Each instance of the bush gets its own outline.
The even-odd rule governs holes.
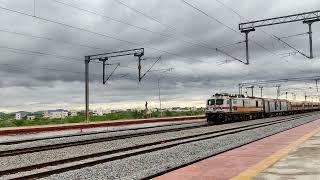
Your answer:
[[[85,117],[83,113],[79,113],[79,115],[77,116],[67,117],[63,119],[51,119],[39,117],[37,117],[33,120],[29,120],[25,119],[21,120],[15,120],[13,115],[1,116],[0,123],[0,127],[14,127],[25,126],[42,125],[55,124],[72,123],[76,123],[85,122]],[[144,111],[131,111],[129,112],[119,112],[106,114],[102,116],[90,116],[90,121],[105,121],[110,120],[131,119],[140,119],[145,117],[145,115]],[[204,114],[204,112],[200,111],[175,112],[166,110],[168,111],[166,111],[162,112],[162,117],[182,116],[199,115]],[[156,112],[152,112],[149,117],[160,117],[161,113],[161,112],[157,111]]]

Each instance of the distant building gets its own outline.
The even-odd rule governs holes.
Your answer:
[[[191,107],[190,110],[193,111],[197,111],[197,108],[195,107]]]
[[[57,109],[59,110],[49,110],[44,112],[43,115],[44,118],[57,119],[55,118],[59,119],[62,119],[66,117],[68,117],[69,114],[68,111],[61,109]]]
[[[43,118],[49,118],[49,112],[47,111],[43,111]]]
[[[103,111],[104,110],[99,109],[98,110],[94,110],[93,113],[94,116],[102,116],[104,114]]]
[[[20,120],[26,118],[26,117],[28,113],[26,112],[20,111],[22,112],[17,112],[15,115],[15,119],[18,120]]]
[[[27,119],[30,120],[34,120],[35,118],[35,116],[34,115],[31,115],[27,116]]]
[[[110,110],[110,113],[115,113],[126,112],[123,110],[120,109],[116,110]]]
[[[69,113],[70,116],[77,116],[77,111],[75,110],[71,110]]]
[[[181,107],[173,107],[172,106],[171,111],[179,112],[183,111]]]

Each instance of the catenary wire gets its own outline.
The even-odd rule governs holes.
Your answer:
[[[214,17],[210,15],[204,11],[197,7],[184,0],[181,0],[181,2],[182,2],[188,6],[194,9],[202,14],[206,16],[210,19],[222,25],[228,29],[234,32],[243,37],[245,36],[233,28],[227,25],[221,21]],[[249,41],[251,41],[255,44],[271,54],[277,57],[279,56],[273,52],[262,45],[256,41],[252,40]]]
[[[53,20],[45,18],[39,16],[35,16],[19,11],[0,6],[0,9],[10,12],[26,16],[48,22],[55,24],[56,24],[73,29],[74,29],[92,34],[110,39],[111,39],[129,44],[139,46],[145,46],[145,47],[156,51],[161,52],[178,57],[194,61],[201,62],[205,62],[197,59],[196,59],[183,56],[180,55],[169,51],[163,50],[148,46],[138,43],[121,39],[119,38],[97,32],[83,28],[60,22]]]
[[[203,48],[209,49],[211,50],[215,50],[215,49],[207,45],[202,44],[185,40],[177,37],[175,37],[169,34],[158,32],[152,30],[139,26],[120,20],[114,18],[98,13],[98,12],[82,8],[66,3],[56,0],[51,0],[62,5],[64,5],[78,10],[81,11],[95,15],[109,20],[129,26],[134,27],[134,28],[148,32],[159,35],[163,37],[172,39],[177,40],[186,44],[190,44],[190,46],[197,46]]]

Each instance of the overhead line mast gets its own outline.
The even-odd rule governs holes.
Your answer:
[[[106,80],[105,74],[105,70],[106,62],[109,59],[114,57],[127,56],[132,55],[136,57],[138,57],[138,64],[139,82],[140,82],[142,78],[141,73],[141,58],[144,54],[144,48],[137,48],[139,49],[134,49],[119,51],[107,53],[85,56],[85,116],[86,122],[89,122],[89,63],[92,61],[98,60],[103,62],[103,84],[105,84]],[[119,66],[119,62],[116,67],[111,74],[112,75],[117,67]],[[109,79],[110,75],[106,78]]]
[[[318,11],[307,12],[303,13],[277,17],[273,18],[264,19],[260,20],[241,23],[239,25],[239,29],[241,33],[245,33],[246,43],[246,56],[247,62],[249,58],[248,41],[248,33],[252,31],[255,31],[255,28],[280,24],[295,22],[301,21],[305,24],[308,24],[309,30],[308,35],[309,33],[309,40],[310,52],[309,56],[306,57],[310,59],[314,57],[313,53],[312,36],[312,30],[311,25],[315,22],[320,21],[320,10],[316,10]],[[297,51],[301,54],[305,56],[304,54],[299,51]]]

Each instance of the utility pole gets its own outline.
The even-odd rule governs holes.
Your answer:
[[[296,94],[294,93],[292,93],[292,98],[294,102],[296,99]]]
[[[158,88],[159,92],[158,90],[159,94],[158,93],[159,97],[159,101],[160,113],[160,117],[162,117],[162,112],[161,101],[161,97],[160,84],[160,79],[158,79]]]
[[[310,19],[312,20],[307,20],[303,21],[303,23],[308,25],[309,32],[308,30],[309,38],[309,43],[310,53],[309,57],[311,60],[314,56],[313,55],[313,49],[312,34],[312,24],[315,22],[320,21],[320,19]]]
[[[246,88],[252,89],[251,90],[251,97],[253,97],[253,92],[254,86],[251,86]]]
[[[243,86],[240,82],[239,84],[239,95],[242,95],[243,91],[242,88],[243,90]]]
[[[139,81],[140,83],[142,78],[141,77],[141,56],[138,56],[138,71]]]
[[[309,33],[309,41],[310,53],[310,57],[312,60],[313,56],[313,50],[312,35],[312,26],[311,28],[312,23],[308,23],[309,30],[308,35]]]
[[[259,86],[261,94],[261,99],[263,96],[263,86]]]
[[[305,91],[305,101],[307,101],[307,95]]]
[[[280,95],[280,85],[276,85],[277,89],[277,99],[279,99]]]
[[[89,122],[89,66],[90,58],[89,56],[85,56],[85,118],[86,122]]]
[[[255,29],[253,28],[247,28],[249,29],[245,29],[241,30],[241,33],[245,33],[245,37],[246,51],[246,63],[244,64],[248,65],[249,63],[249,48],[248,39],[248,35],[251,31],[255,31]]]

